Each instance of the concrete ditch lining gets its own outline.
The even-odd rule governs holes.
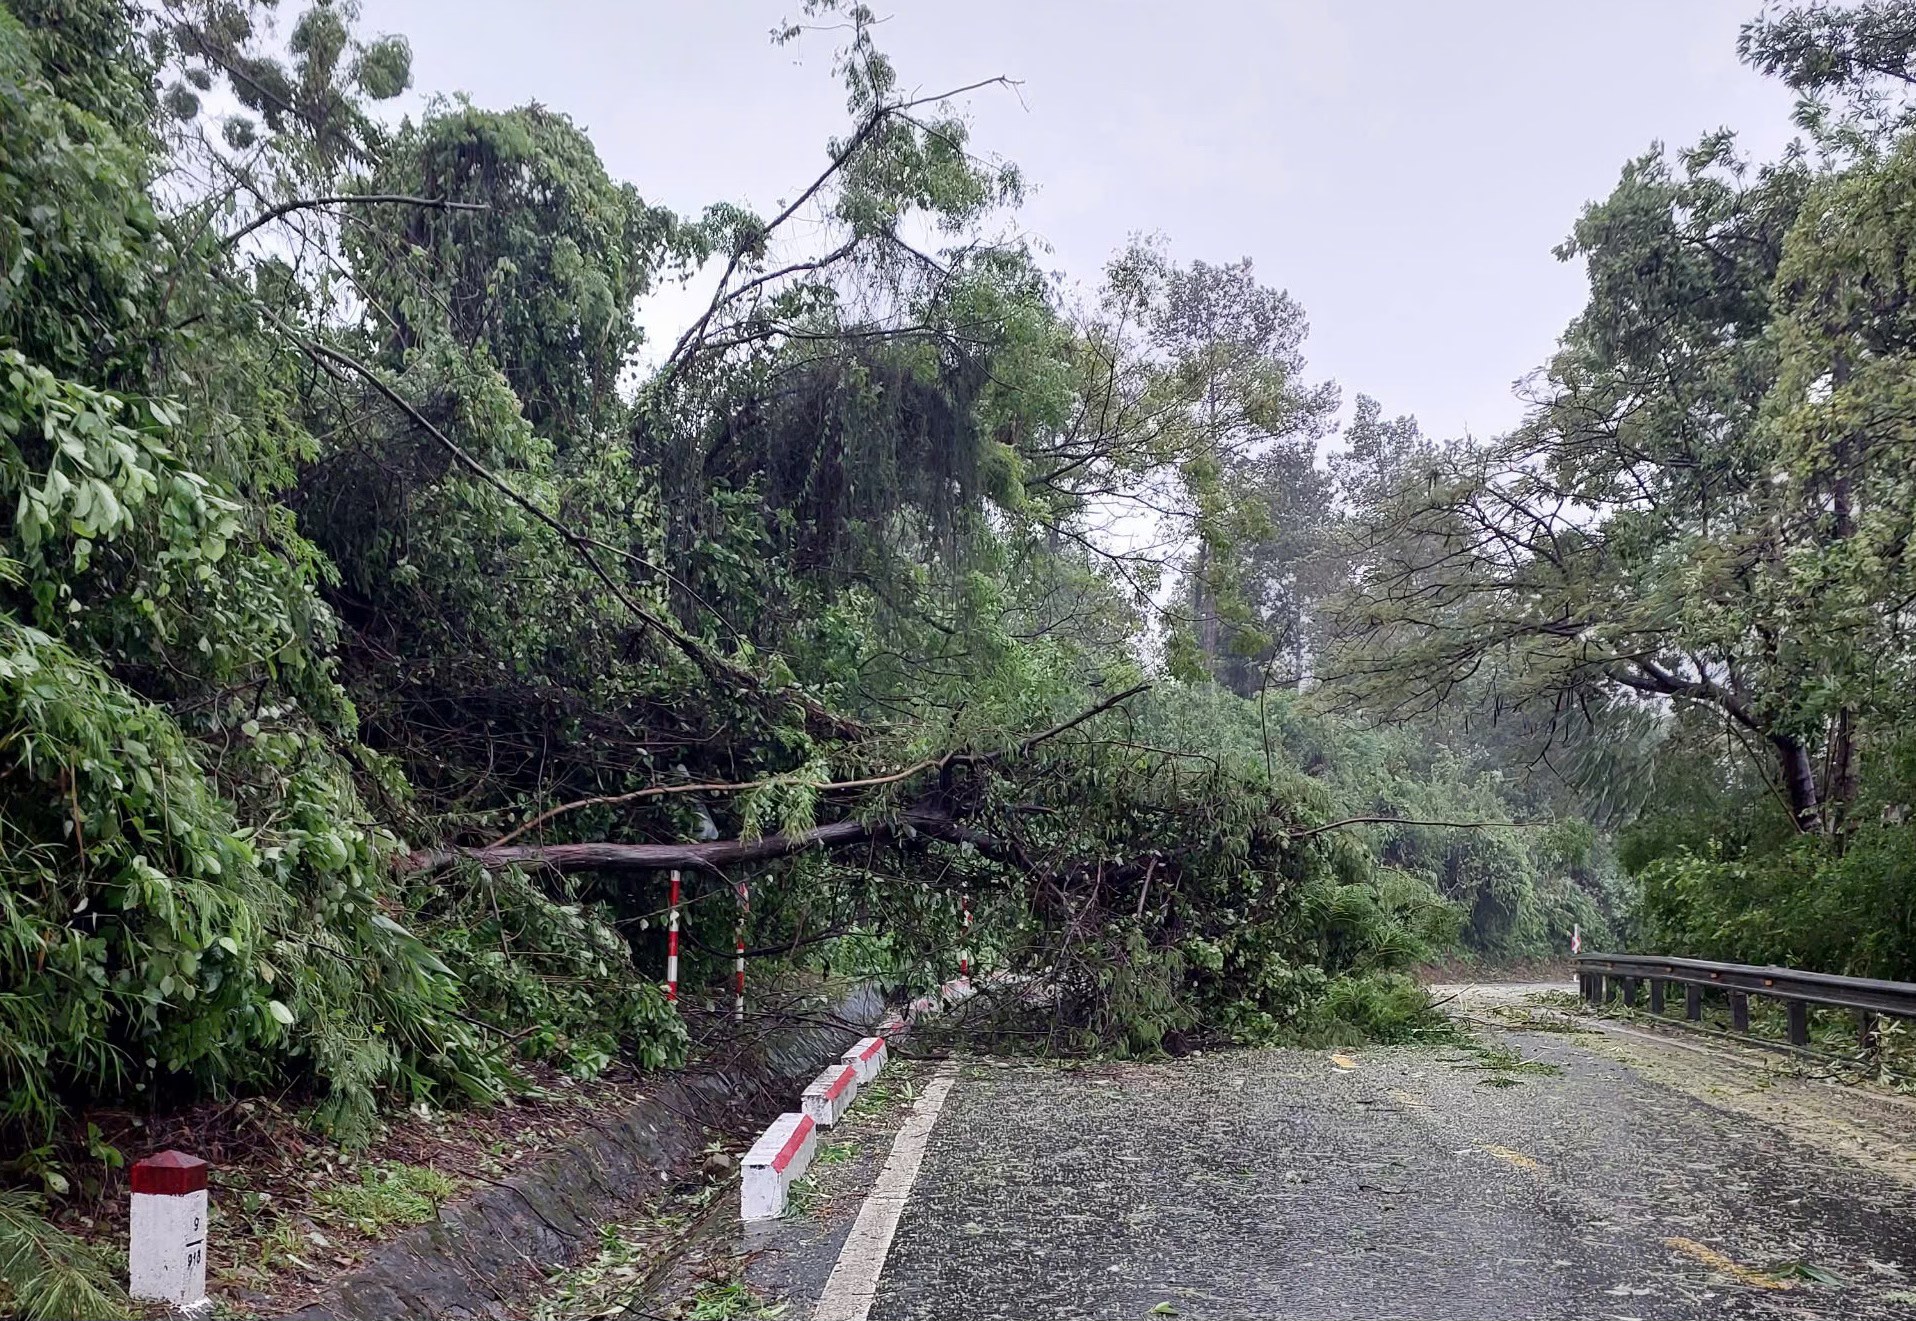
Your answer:
[[[372,1321],[399,1316],[427,1318],[506,1318],[524,1315],[513,1294],[543,1278],[546,1268],[567,1265],[592,1243],[596,1226],[643,1201],[688,1170],[704,1150],[708,1130],[728,1119],[741,1126],[776,1112],[775,1100],[861,1039],[885,1009],[878,986],[860,986],[832,1011],[833,1022],[807,1022],[770,1032],[750,1061],[665,1078],[646,1098],[568,1142],[527,1170],[442,1209],[437,1221],[412,1229],[374,1251],[361,1267],[334,1285],[325,1298],[292,1314],[304,1321]]]

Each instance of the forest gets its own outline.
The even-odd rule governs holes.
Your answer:
[[[1916,594],[1916,7],[1893,0],[1766,9],[1741,31],[1741,59],[1797,94],[1796,145],[1755,161],[1726,133],[1624,162],[1612,192],[1570,217],[1559,257],[1588,269],[1588,302],[1532,376],[1523,425],[1494,438],[1427,436],[1410,413],[1312,374],[1304,309],[1249,261],[1140,238],[1077,285],[1048,272],[1015,223],[1026,179],[969,132],[966,87],[921,95],[884,54],[878,17],[856,0],[807,0],[796,21],[836,24],[846,118],[771,215],[723,200],[677,215],[613,176],[563,113],[434,97],[413,115],[388,110],[413,84],[406,37],[363,30],[349,0],[0,0],[0,1286],[27,1315],[73,1284],[45,1215],[106,1172],[87,1113],[267,1093],[298,1096],[314,1129],[351,1146],[395,1108],[489,1103],[533,1060],[576,1073],[685,1063],[688,1017],[729,984],[738,883],[748,883],[753,966],[925,988],[971,964],[1042,985],[1048,1050],[1142,1055],[1212,1044],[1402,1035],[1427,1012],[1417,964],[1563,958],[1571,943],[1915,978]],[[684,1003],[665,1000],[663,910],[671,871],[685,883]],[[646,336],[641,305],[673,285],[711,293],[673,342]]]

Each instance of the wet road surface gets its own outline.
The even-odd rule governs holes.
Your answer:
[[[869,1313],[872,1321],[981,1321],[988,1318],[1458,1318],[1521,1318],[1916,1317],[1916,1111],[1883,1103],[1859,1124],[1820,1121],[1820,1111],[1852,1109],[1848,1094],[1714,1063],[1581,1034],[1493,1031],[1485,1042],[1516,1054],[1414,1046],[1353,1051],[1345,1069],[1326,1052],[1260,1050],[1153,1065],[968,1064],[943,1105],[892,1241]],[[780,1230],[752,1270],[805,1316],[860,1204],[841,1190],[837,1211]]]

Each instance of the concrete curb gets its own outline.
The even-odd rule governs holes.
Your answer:
[[[817,1126],[809,1114],[787,1113],[780,1116],[758,1140],[743,1159],[741,1193],[743,1219],[750,1220],[775,1218],[783,1213],[791,1182],[801,1176],[809,1166],[817,1148]]]
[[[856,1099],[859,1086],[858,1070],[853,1066],[842,1062],[826,1068],[801,1094],[801,1110],[821,1128],[832,1127]]]
[[[741,1188],[741,1219],[748,1224],[782,1216],[791,1180],[801,1175],[813,1156],[817,1129],[832,1127],[852,1104],[860,1088],[877,1078],[889,1060],[889,1043],[892,1037],[908,1032],[911,1024],[970,998],[976,992],[968,976],[944,982],[936,996],[915,998],[902,1014],[895,1009],[886,1013],[872,1036],[861,1039],[806,1087],[800,1098],[801,1111],[783,1113],[757,1141],[746,1159],[746,1176]],[[795,1141],[799,1123],[808,1125],[802,1161],[796,1154],[785,1168],[774,1168],[774,1157]]]
[[[643,1101],[589,1129],[533,1166],[440,1211],[439,1217],[377,1248],[364,1264],[333,1285],[326,1298],[293,1314],[309,1320],[378,1321],[393,1317],[519,1317],[528,1309],[513,1304],[517,1294],[538,1284],[540,1268],[567,1264],[594,1240],[597,1225],[646,1200],[696,1164],[714,1124],[727,1114],[746,1119],[764,1114],[761,1097],[792,1087],[859,1037],[856,1028],[814,1023],[791,1026],[768,1035],[749,1060],[710,1070],[664,1076]],[[833,1008],[831,1017],[845,1024],[869,1024],[884,1007],[878,988],[867,985]]]
[[[859,1085],[864,1086],[876,1078],[888,1061],[889,1053],[887,1041],[882,1035],[862,1039],[841,1057],[841,1062],[854,1068],[857,1072]]]

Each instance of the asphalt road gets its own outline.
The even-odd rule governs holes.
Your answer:
[[[870,1321],[985,1321],[990,1318],[1465,1319],[1807,1317],[1916,1318],[1916,1108],[1860,1100],[1847,1090],[1776,1077],[1749,1061],[1614,1037],[1526,1031],[1487,1034],[1529,1063],[1513,1072],[1476,1051],[1406,1047],[1355,1051],[1345,1069],[1327,1053],[1266,1050],[1148,1065],[967,1064],[943,1104],[880,1275]],[[812,1212],[757,1243],[750,1277],[805,1318],[846,1238],[885,1150],[876,1138],[868,1160],[846,1162]]]

